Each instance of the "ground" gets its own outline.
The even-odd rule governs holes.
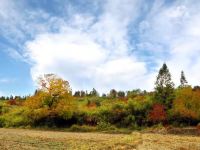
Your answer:
[[[167,135],[152,133],[144,133],[134,132],[131,134],[115,134],[93,133],[76,133],[72,132],[50,131],[43,131],[23,129],[8,129],[0,128],[0,149],[3,150],[27,150],[25,149],[34,150],[57,149],[61,150],[65,149],[70,150],[107,150],[105,149],[114,150],[129,150],[127,149],[134,150],[200,150],[200,136],[193,136],[179,135],[165,134]]]

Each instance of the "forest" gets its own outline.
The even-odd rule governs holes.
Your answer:
[[[183,71],[181,73],[180,80],[180,84],[176,89],[171,77],[170,71],[165,63],[161,67],[155,80],[155,86],[154,91],[149,92],[138,89],[127,91],[118,91],[112,88],[109,93],[100,95],[94,88],[90,92],[86,91],[78,91],[72,92],[69,82],[61,78],[54,74],[46,74],[38,78],[38,88],[33,95],[22,97],[19,96],[1,97],[0,104],[0,127],[24,127],[33,128],[37,127],[60,128],[67,128],[72,131],[102,131],[111,130],[113,131],[123,129],[138,130],[157,125],[181,127],[190,126],[195,126],[199,125],[200,119],[200,86],[190,86],[187,81]]]

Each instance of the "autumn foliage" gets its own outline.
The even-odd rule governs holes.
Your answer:
[[[17,104],[16,100],[9,100],[8,99],[7,104],[12,105],[17,105]]]
[[[143,126],[149,126],[161,123],[167,125],[169,124],[178,126],[197,125],[200,121],[200,88],[197,86],[193,88],[189,86],[183,72],[181,74],[181,85],[176,88],[171,80],[171,75],[165,63],[160,70],[155,83],[155,90],[151,92],[143,91],[139,89],[128,91],[117,91],[116,89],[112,89],[109,93],[100,95],[94,87],[91,91],[74,91],[74,96],[72,96],[72,91],[70,87],[69,82],[53,74],[46,74],[38,78],[38,88],[34,94],[23,99],[9,98],[5,98],[0,101],[0,126],[3,127],[32,126],[68,127],[71,125],[84,125],[95,126],[100,129],[117,127],[122,128],[139,129]],[[200,130],[198,125],[198,131]]]
[[[148,117],[151,122],[156,123],[162,122],[166,121],[167,117],[166,111],[165,110],[165,106],[161,104],[154,104],[151,111],[149,112],[149,116]]]
[[[186,87],[177,90],[176,98],[173,103],[173,109],[174,115],[179,116],[181,118],[189,121],[190,120],[196,121],[199,119],[200,115],[200,91],[198,90],[194,90],[190,87]]]
[[[48,74],[43,77],[40,77],[39,80],[40,89],[34,95],[30,97],[25,101],[24,106],[28,107],[30,111],[30,115],[29,116],[32,120],[36,122],[42,119],[53,119],[57,118],[64,119],[68,119],[72,117],[73,111],[75,107],[68,82],[63,80],[60,78],[52,74]]]

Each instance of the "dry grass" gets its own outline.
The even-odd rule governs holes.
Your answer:
[[[106,149],[113,150],[129,150],[127,149],[135,150],[133,149],[142,150],[200,150],[200,137],[185,136],[171,135],[164,135],[152,133],[142,133],[135,132],[129,135],[119,134],[114,134],[92,133],[76,133],[52,131],[39,131],[35,130],[15,129],[5,129],[1,128],[0,131],[0,150],[21,150],[25,149],[34,150],[41,149],[39,150],[52,149],[57,149],[61,150],[65,149],[70,150],[108,150]]]
[[[23,130],[25,129],[0,129],[0,148],[1,150],[8,149],[16,150],[21,149],[30,149],[28,150],[37,149],[59,149],[80,150],[87,150],[92,149],[90,150],[105,149],[133,149],[137,146],[138,139],[140,139],[139,135],[134,135],[136,136],[130,135],[114,134],[92,133],[77,133],[49,131]]]
[[[200,150],[200,137],[194,136],[176,135],[172,135],[168,134],[166,135],[151,133],[146,133],[142,135],[143,143],[137,147],[140,150]]]

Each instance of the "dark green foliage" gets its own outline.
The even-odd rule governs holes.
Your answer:
[[[118,91],[117,95],[119,99],[120,98],[124,98],[125,96],[125,92],[123,91]]]
[[[133,115],[134,116],[134,120],[136,121],[132,122],[131,123],[137,124],[139,126],[147,125],[148,123],[148,119],[147,117],[152,105],[152,104],[151,100],[147,97],[143,97],[139,96],[134,99],[130,99],[128,102],[127,108],[126,108],[129,113],[129,115]]]
[[[194,86],[193,89],[193,91],[200,91],[200,86]]]
[[[155,91],[154,100],[158,103],[164,104],[167,108],[171,108],[172,106],[172,102],[175,97],[174,88],[174,84],[171,79],[171,75],[168,68],[166,64],[164,63],[160,70],[159,69],[159,73],[156,80],[155,87]]]
[[[100,96],[99,95],[99,94],[95,88],[93,88],[91,92],[90,91],[89,96],[96,97]]]
[[[116,130],[116,127],[112,125],[108,122],[100,121],[102,122],[98,122],[97,126],[97,130],[102,131],[115,130]]]
[[[183,71],[181,71],[180,85],[179,87],[183,88],[184,87],[188,86],[188,83],[186,79],[185,75]]]
[[[72,125],[69,130],[69,131],[76,132],[92,132],[96,131],[96,127],[89,126],[85,125],[79,126],[81,125]]]
[[[109,97],[112,98],[116,98],[117,96],[117,91],[115,89],[111,89],[113,90],[110,90]]]
[[[86,92],[84,91],[75,91],[74,95],[72,96],[77,97],[85,97],[86,96]]]
[[[80,91],[80,97],[85,97],[86,96],[86,92],[84,91]]]
[[[1,95],[0,100],[6,100],[6,99],[3,95],[2,97]]]
[[[81,95],[80,91],[75,91],[74,95],[72,96],[77,97],[81,97]]]
[[[106,98],[107,97],[105,93],[103,93],[102,96],[104,98]]]
[[[134,98],[142,93],[140,89],[135,89],[137,90],[127,91],[127,97],[130,98]]]

